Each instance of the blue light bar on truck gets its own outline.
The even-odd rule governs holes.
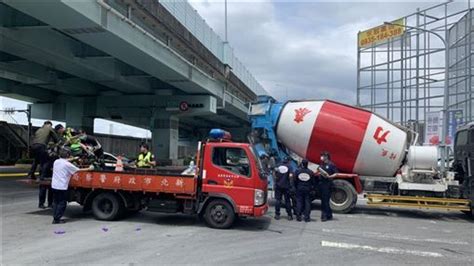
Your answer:
[[[215,128],[216,129],[211,129],[209,133],[209,138],[214,139],[218,139],[231,140],[232,137],[230,133],[227,131],[221,129]]]

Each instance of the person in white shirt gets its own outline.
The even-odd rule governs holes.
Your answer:
[[[51,186],[53,191],[53,224],[65,223],[65,220],[61,219],[64,214],[67,204],[67,195],[68,187],[70,179],[76,172],[93,170],[93,165],[88,168],[80,169],[74,165],[67,159],[71,157],[71,151],[67,148],[63,148],[60,152],[60,158],[55,161],[53,167],[53,173]]]

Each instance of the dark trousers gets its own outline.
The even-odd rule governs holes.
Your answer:
[[[303,213],[305,220],[310,220],[311,206],[310,191],[308,190],[297,190],[296,194],[297,204],[297,216],[300,217]]]
[[[39,185],[39,205],[44,205],[44,204],[46,200],[46,195],[47,197],[48,206],[51,206],[53,202],[53,193],[51,188],[47,185]]]
[[[51,177],[51,173],[52,162],[49,157],[47,151],[46,145],[42,144],[33,144],[31,148],[36,163],[39,163],[40,167],[40,178],[43,179],[46,177]]]
[[[291,204],[290,199],[289,190],[284,188],[275,188],[275,200],[276,198],[275,207],[275,213],[276,215],[280,215],[281,204],[284,197],[285,204],[285,208],[288,216],[292,216],[291,208]]]
[[[298,211],[297,210],[297,205],[296,192],[290,192],[291,207],[294,215],[297,215]]]
[[[67,203],[67,190],[60,190],[52,189],[53,191],[53,195],[54,199],[53,204],[53,217],[54,221],[59,221],[62,216],[63,216],[66,209]]]
[[[330,200],[331,194],[332,182],[330,181],[323,181],[318,185],[320,185],[321,199],[321,218],[326,218],[331,219],[333,215],[332,210],[330,206]]]
[[[30,170],[28,174],[28,177],[34,179],[35,177],[35,173],[39,163],[38,160],[34,159]]]

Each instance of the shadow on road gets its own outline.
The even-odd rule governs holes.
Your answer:
[[[441,220],[462,220],[474,223],[474,219],[465,214],[460,211],[444,211],[416,209],[402,208],[393,207],[373,206],[359,204],[348,214],[353,216],[362,215],[368,215],[376,217],[394,217],[407,218],[418,219]],[[312,211],[321,211],[321,204],[319,200],[317,200],[312,203]],[[270,211],[274,211],[275,200],[270,198],[269,203]],[[337,214],[342,217],[346,214]],[[285,208],[282,206],[282,210]]]
[[[166,226],[181,226],[206,227],[205,222],[196,215],[176,214],[165,214],[142,211],[137,213],[125,215],[122,219],[115,221],[111,221],[116,223],[125,222],[133,222],[141,224],[154,224]],[[267,231],[271,223],[271,218],[266,216],[258,218],[237,218],[233,228],[234,230],[251,231]],[[67,207],[65,215],[67,221],[69,222],[83,220],[92,220],[94,218],[91,212],[83,212],[82,207],[80,206],[74,205]],[[52,209],[44,209],[28,212],[25,214],[33,215],[52,216]]]

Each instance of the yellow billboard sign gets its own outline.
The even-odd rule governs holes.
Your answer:
[[[363,48],[371,46],[385,41],[391,38],[397,37],[402,35],[405,31],[405,20],[406,19],[403,18],[390,22],[397,25],[386,24],[369,29],[358,33],[358,47]]]

